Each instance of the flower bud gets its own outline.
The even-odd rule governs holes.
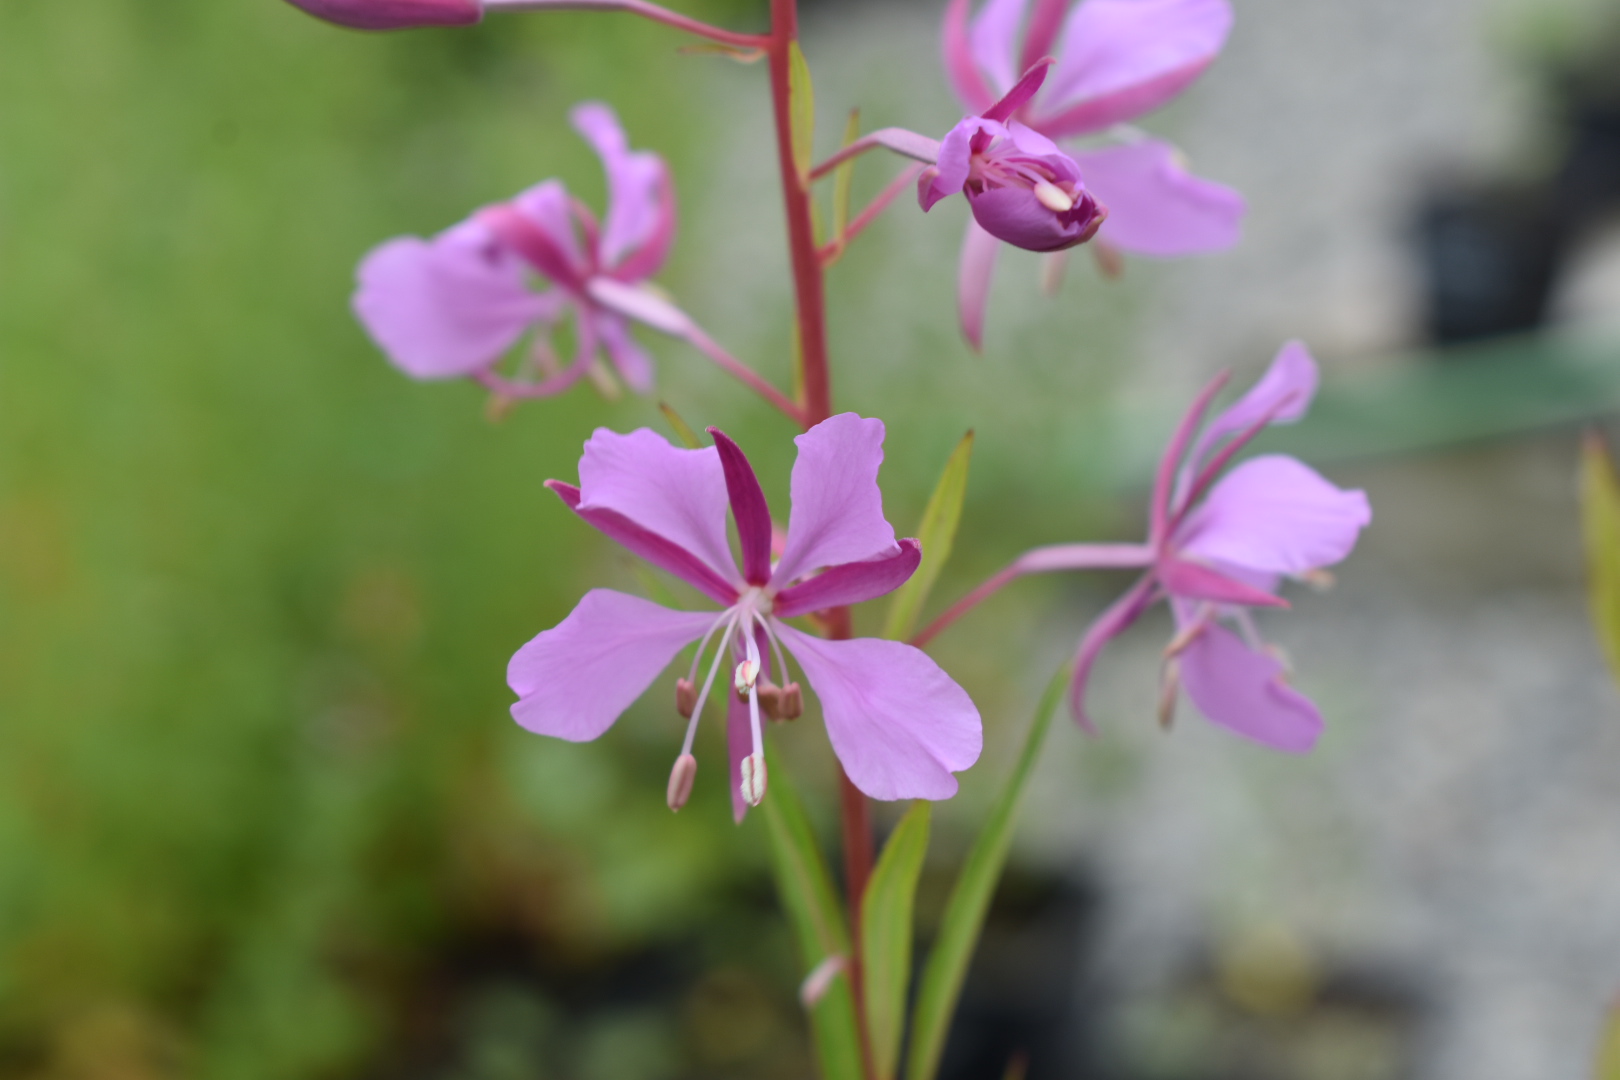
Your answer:
[[[766,787],[766,765],[763,753],[754,753],[742,759],[739,766],[740,776],[740,790],[744,801],[751,807],[758,807],[764,798]]]
[[[676,686],[676,707],[679,714],[686,719],[691,719],[697,705],[697,689],[694,683],[684,678],[678,678]]]
[[[454,26],[474,24],[481,20],[483,12],[481,0],[289,0],[293,5],[318,18],[346,27],[364,30],[384,30],[434,26]]]
[[[667,802],[671,810],[677,812],[684,807],[689,799],[693,787],[697,765],[695,757],[690,754],[682,754],[677,759],[672,769],[667,788]]]

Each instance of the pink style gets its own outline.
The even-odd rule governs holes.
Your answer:
[[[944,60],[952,86],[967,108],[981,112],[1017,87],[1022,73],[1052,54],[1053,68],[1043,87],[1020,103],[1008,120],[1050,140],[1063,141],[1088,190],[1109,212],[1097,231],[1097,242],[1107,248],[1156,257],[1174,257],[1224,249],[1236,243],[1246,204],[1234,190],[1188,174],[1172,144],[1118,127],[1163,105],[1193,82],[1219,54],[1233,22],[1229,0],[991,0],[972,18],[970,0],[950,0],[944,25]],[[959,305],[964,333],[976,349],[982,345],[984,314],[998,246],[977,215],[965,241],[959,275]],[[1081,145],[1072,140],[1108,133],[1105,144]]]
[[[847,413],[831,417],[795,439],[800,451],[791,476],[792,505],[781,553],[773,563],[772,520],[758,479],[742,451],[725,434],[710,428],[714,447],[678,449],[647,428],[623,435],[601,428],[586,442],[578,485],[547,483],[582,519],[654,566],[677,576],[720,606],[721,611],[674,611],[643,599],[604,589],[592,590],[563,622],[524,645],[509,663],[508,682],[520,699],[511,710],[516,721],[533,732],[583,742],[600,737],[688,644],[700,642],[689,673],[675,685],[677,708],[690,722],[669,786],[669,805],[678,810],[692,789],[695,730],[711,692],[726,697],[732,804],[738,820],[764,797],[766,782],[761,716],[791,720],[802,708],[802,690],[790,677],[790,657],[819,698],[828,737],[848,776],[862,792],[877,799],[949,799],[958,789],[954,775],[976,762],[983,744],[980,717],[969,696],[921,650],[900,642],[875,639],[831,640],[803,633],[784,620],[883,596],[910,579],[922,557],[916,540],[898,540],[884,516],[877,480],[885,431],[883,422]],[[728,506],[741,544],[740,567],[727,538]],[[699,670],[712,643],[713,657],[699,689]]]

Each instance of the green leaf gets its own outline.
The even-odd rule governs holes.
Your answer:
[[[796,41],[789,44],[789,115],[795,164],[802,178],[807,177],[812,166],[815,113],[814,91],[810,71],[801,49]]]
[[[1613,462],[1601,436],[1593,433],[1585,439],[1581,477],[1581,497],[1591,615],[1596,633],[1613,673],[1620,679],[1620,485]]]
[[[839,165],[834,172],[833,217],[833,239],[841,245],[848,230],[854,163],[852,159]],[[851,109],[841,146],[849,146],[860,136],[860,114],[858,109]]]
[[[912,634],[919,614],[951,551],[963,508],[974,438],[971,429],[964,436],[951,455],[925,509],[917,534],[922,547],[922,560],[916,573],[895,593],[890,605],[884,636],[896,640],[904,640]]]
[[[1070,676],[1067,665],[1056,674],[1043,693],[1017,763],[966,860],[944,910],[938,937],[923,969],[913,1014],[906,1080],[934,1080],[956,1005],[996,886],[1005,863],[1023,794]]]
[[[916,888],[927,846],[932,803],[924,800],[915,801],[891,834],[866,887],[861,911],[863,977],[868,1030],[876,1080],[889,1080],[896,1075],[913,946],[913,911]]]
[[[666,402],[660,401],[658,407],[680,441],[689,449],[698,449],[704,445],[695,432],[676,411],[673,407]]]
[[[1620,1080],[1620,1004],[1611,1007],[1602,1033],[1594,1076],[1596,1080]]]
[[[806,974],[814,970],[829,957],[851,955],[849,935],[832,882],[806,814],[778,758],[768,751],[769,794],[761,806],[769,837],[773,872],[782,902],[795,932]],[[810,1021],[816,1045],[822,1080],[862,1080],[863,1070],[854,998],[847,975],[836,976],[824,995],[809,1007]]]

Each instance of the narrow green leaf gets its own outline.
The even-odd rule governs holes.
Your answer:
[[[676,51],[683,55],[712,55],[725,57],[746,65],[756,63],[767,55],[764,49],[756,48],[741,48],[720,43],[701,42],[680,47]]]
[[[937,939],[923,969],[913,1014],[906,1080],[933,1080],[937,1072],[948,1031],[991,899],[1005,863],[1024,791],[1071,674],[1067,665],[1055,675],[1042,696],[1017,763],[964,864],[946,905]]]
[[[868,1030],[876,1080],[891,1080],[896,1073],[903,1030],[906,993],[911,967],[915,891],[927,847],[932,803],[918,799],[904,815],[888,839],[863,896],[861,917],[863,976]]]
[[[689,449],[698,449],[704,445],[695,432],[668,402],[660,401],[658,407],[680,441]]]
[[[1602,1033],[1594,1076],[1595,1080],[1620,1080],[1620,1004],[1611,1007]]]
[[[898,641],[910,637],[923,606],[951,552],[956,532],[960,522],[968,478],[974,435],[971,430],[964,435],[951,455],[925,509],[917,534],[922,547],[922,560],[916,573],[895,593],[890,605],[884,636]]]
[[[773,871],[782,902],[795,932],[806,974],[814,970],[830,956],[850,956],[849,935],[833,884],[805,812],[778,758],[768,752],[769,792],[760,809],[767,826]],[[848,977],[840,974],[808,1011],[823,1080],[862,1080],[862,1062],[854,1000]]]
[[[1583,529],[1585,541],[1590,611],[1596,634],[1613,673],[1620,679],[1620,485],[1613,462],[1601,436],[1594,433],[1585,439],[1581,477],[1581,494]]]
[[[838,166],[834,173],[833,212],[833,225],[832,234],[835,240],[841,244],[847,231],[849,223],[854,162],[853,158]],[[860,114],[858,109],[851,109],[841,145],[846,147],[856,141],[860,133]]]
[[[797,42],[791,42],[789,48],[789,115],[795,164],[801,176],[808,176],[812,165],[815,113],[814,91],[809,67]]]

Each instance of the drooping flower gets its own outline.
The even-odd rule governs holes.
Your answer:
[[[1076,720],[1092,729],[1083,701],[1091,670],[1102,649],[1161,598],[1169,602],[1178,631],[1166,651],[1160,715],[1168,723],[1181,688],[1208,719],[1241,735],[1281,750],[1301,752],[1312,748],[1323,726],[1316,706],[1286,682],[1286,665],[1258,635],[1250,609],[1289,606],[1277,593],[1283,578],[1322,580],[1325,568],[1345,559],[1372,515],[1364,492],[1338,488],[1296,459],[1278,454],[1255,457],[1220,476],[1233,457],[1268,425],[1298,421],[1307,411],[1318,382],[1317,366],[1302,344],[1286,344],[1261,380],[1195,435],[1215,394],[1225,385],[1225,373],[1204,389],[1173,435],[1159,465],[1151,502],[1148,542],[1138,545],[1057,545],[1031,550],[964,599],[915,639],[920,645],[1010,581],[1025,574],[1066,570],[1140,568],[1147,572],[1088,628],[1078,647],[1070,701]]]
[[[1229,0],[1036,0],[990,0],[970,19],[971,0],[950,0],[944,26],[944,61],[953,86],[966,107],[980,111],[1017,86],[1020,72],[1055,52],[1055,68],[1040,91],[1021,102],[1010,118],[1051,140],[1070,140],[1112,131],[1110,145],[1064,145],[1085,179],[1086,188],[1109,209],[1096,237],[1100,246],[1151,256],[1172,257],[1224,249],[1236,243],[1245,202],[1233,189],[1188,174],[1175,147],[1166,142],[1115,128],[1163,105],[1195,80],[1220,52],[1233,21]],[[984,309],[998,249],[971,223],[960,267],[959,296],[964,332],[976,348],[981,344]]]
[[[469,25],[479,22],[483,13],[481,0],[288,0],[295,6],[317,18],[354,29],[371,30],[385,30],[417,27]]]
[[[353,309],[374,340],[400,369],[419,380],[472,376],[501,391],[523,396],[548,396],[563,391],[591,371],[603,349],[626,384],[640,392],[652,388],[652,361],[630,334],[631,319],[683,337],[695,329],[683,313],[643,284],[663,266],[674,236],[676,216],[669,170],[655,153],[631,151],[614,112],[604,104],[585,103],[572,110],[572,123],[600,155],[608,180],[608,211],[602,223],[557,180],[544,181],[507,203],[487,207],[430,240],[409,236],[388,241],[370,253],[360,265]],[[529,332],[537,334],[531,361],[538,367],[538,380],[513,384],[495,374],[496,364]],[[572,312],[577,355],[561,370],[550,349],[551,329]],[[551,286],[540,292],[529,283],[536,275]]]
[[[918,181],[919,202],[925,212],[946,197],[960,192],[967,199],[975,222],[987,234],[1015,246],[1039,252],[1061,251],[1094,237],[1108,212],[1088,191],[1077,163],[1042,134],[1011,118],[1036,92],[1047,75],[1048,64],[1038,64],[980,115],[965,118],[940,141],[936,163],[921,174]]]
[[[694,731],[715,685],[727,699],[731,794],[738,819],[765,794],[761,715],[791,719],[802,709],[802,690],[790,677],[790,656],[818,697],[832,747],[855,786],[876,799],[949,798],[958,788],[953,774],[976,762],[981,746],[980,716],[967,694],[922,651],[900,642],[873,639],[827,640],[797,630],[783,620],[882,596],[907,581],[921,560],[916,540],[898,540],[883,514],[877,479],[885,430],[881,421],[842,413],[795,438],[800,451],[791,478],[792,507],[780,556],[772,563],[772,519],[757,478],[739,447],[713,428],[714,447],[680,450],[647,428],[623,435],[600,428],[585,445],[578,487],[553,480],[547,483],[579,517],[650,563],[679,577],[722,607],[720,611],[677,612],[640,598],[604,589],[592,590],[562,623],[531,640],[511,659],[507,680],[520,699],[512,708],[515,720],[530,731],[582,742],[601,736],[688,644],[700,641],[688,675],[676,683],[677,708],[690,722],[669,786],[669,804],[678,810],[692,789]],[[726,519],[729,504],[741,547],[740,569],[728,541]],[[700,664],[712,643],[715,653],[699,687]]]

